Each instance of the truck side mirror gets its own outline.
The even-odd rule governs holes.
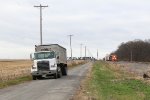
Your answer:
[[[59,56],[57,56],[57,59],[59,59]]]
[[[30,54],[30,60],[34,60],[34,58],[33,54]]]

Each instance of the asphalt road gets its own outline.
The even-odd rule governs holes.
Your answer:
[[[85,77],[88,70],[91,66],[91,63],[87,63],[87,64],[76,67],[70,70],[69,69],[68,76],[63,76],[62,78],[58,79],[53,79],[37,80],[29,82],[14,86],[9,87],[4,89],[0,89],[0,100],[69,100],[75,93],[78,88],[79,88],[81,80]]]

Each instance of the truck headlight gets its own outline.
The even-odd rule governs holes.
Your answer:
[[[51,67],[55,67],[55,65],[51,65]]]
[[[36,69],[36,67],[32,65],[32,69]]]
[[[51,65],[51,67],[55,67],[55,63],[54,65]]]

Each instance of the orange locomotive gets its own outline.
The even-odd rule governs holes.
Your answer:
[[[113,54],[109,55],[108,54],[105,58],[106,61],[117,61],[118,59],[117,60],[117,55]]]
[[[114,55],[114,54],[110,56],[111,61],[117,61],[117,55]]]

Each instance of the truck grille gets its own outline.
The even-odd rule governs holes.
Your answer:
[[[50,70],[49,67],[49,61],[39,61],[38,60],[37,65],[38,70]]]

